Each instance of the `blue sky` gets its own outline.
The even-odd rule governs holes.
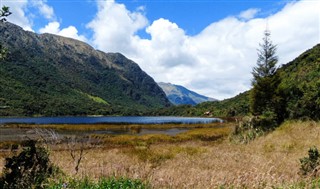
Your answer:
[[[8,5],[13,13],[8,20],[26,29],[39,33],[51,33],[80,40],[90,44],[95,48],[107,52],[119,52],[138,63],[142,69],[159,82],[169,82],[182,85],[199,93],[215,98],[222,99],[231,97],[250,88],[252,67],[255,66],[257,55],[256,50],[265,30],[267,23],[272,35],[273,42],[278,45],[279,66],[290,61],[304,51],[320,42],[320,0],[301,0],[297,1],[289,0],[176,0],[127,0],[123,1],[69,0],[0,0],[3,5]]]
[[[160,18],[165,18],[173,22],[178,24],[181,28],[185,30],[188,35],[195,35],[198,33],[211,23],[225,18],[229,16],[236,16],[241,12],[252,8],[259,9],[259,13],[255,16],[262,17],[266,17],[276,12],[285,6],[287,1],[271,0],[262,1],[254,0],[180,0],[176,1],[162,0],[129,0],[125,1],[116,1],[117,3],[124,4],[129,11],[134,11],[140,8],[144,8],[144,13],[150,21],[156,20]],[[79,33],[83,33],[89,38],[91,33],[86,29],[86,24],[92,20],[97,11],[97,7],[95,1],[83,0],[50,0],[46,1],[46,4],[54,9],[56,17],[55,19],[60,21],[61,27],[67,27],[71,25],[77,26]],[[36,18],[34,18],[33,29],[37,31],[46,24],[47,19],[43,19],[42,15],[38,14]],[[143,30],[139,30],[139,35],[144,38],[150,37]],[[37,12],[35,9],[31,12]]]

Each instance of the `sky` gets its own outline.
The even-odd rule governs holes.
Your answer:
[[[320,0],[301,0],[297,1],[289,0],[124,0],[120,1],[112,0],[0,0],[1,5],[9,6],[12,14],[7,20],[27,30],[39,33],[50,33],[76,39],[87,43],[99,50],[106,52],[119,52],[137,63],[141,68],[158,82],[166,82],[181,85],[201,94],[221,100],[232,97],[251,88],[252,68],[256,65],[257,55],[257,49],[262,41],[264,30],[269,29],[271,33],[271,40],[277,47],[277,54],[279,58],[278,66],[288,63],[303,52],[320,43]]]

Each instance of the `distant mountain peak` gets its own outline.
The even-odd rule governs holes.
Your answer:
[[[175,105],[181,105],[185,104],[194,105],[204,102],[209,101],[217,101],[217,99],[212,98],[201,95],[182,86],[169,83],[159,82],[158,85],[160,86],[167,96],[170,102],[174,104]]]

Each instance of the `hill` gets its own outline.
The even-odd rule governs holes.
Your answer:
[[[94,49],[90,46],[82,42],[76,40],[49,34],[36,34],[32,32],[25,31],[21,28],[13,24],[7,22],[5,23],[0,23],[0,43],[8,49],[10,53],[7,59],[0,63],[0,82],[1,86],[0,95],[0,116],[29,116],[44,115],[49,116],[101,114],[106,115],[136,115],[147,110],[170,106],[165,94],[152,78],[139,68],[137,64],[118,53],[105,53]]]
[[[177,105],[195,105],[203,102],[210,101],[217,101],[217,100],[212,98],[201,95],[184,87],[179,85],[175,85],[170,83],[165,83],[161,82],[157,84],[163,89],[163,91],[166,93],[167,97],[172,104]]]
[[[320,117],[320,44],[316,44],[312,49],[308,50],[292,61],[284,65],[277,70],[276,74],[280,76],[280,83],[279,88],[280,92],[279,101],[281,104],[283,111],[284,118],[289,119],[309,118],[318,120]],[[195,116],[201,116],[206,112],[213,116],[224,117],[237,116],[241,116],[249,114],[249,95],[250,91],[248,91],[229,99],[215,102],[206,102],[193,107],[189,106],[185,106],[171,107],[166,109],[162,109],[154,114],[161,115],[166,115]]]

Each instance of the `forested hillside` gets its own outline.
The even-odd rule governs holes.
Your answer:
[[[295,118],[308,117],[314,119],[320,119],[320,44],[307,51],[291,62],[285,65],[277,71],[280,73],[281,81],[280,88],[283,92],[282,96],[285,103],[287,117],[291,118]]]
[[[85,43],[75,40],[49,34],[43,34],[39,35],[32,32],[28,32],[17,26],[7,22],[4,23],[0,22],[0,43],[8,49],[8,54],[6,59],[0,62],[0,116],[29,116],[44,115],[48,116],[101,114],[106,115],[137,115],[144,111],[169,106],[170,104],[161,88],[157,85],[153,79],[140,69],[137,64],[118,53],[105,53],[94,49]]]

